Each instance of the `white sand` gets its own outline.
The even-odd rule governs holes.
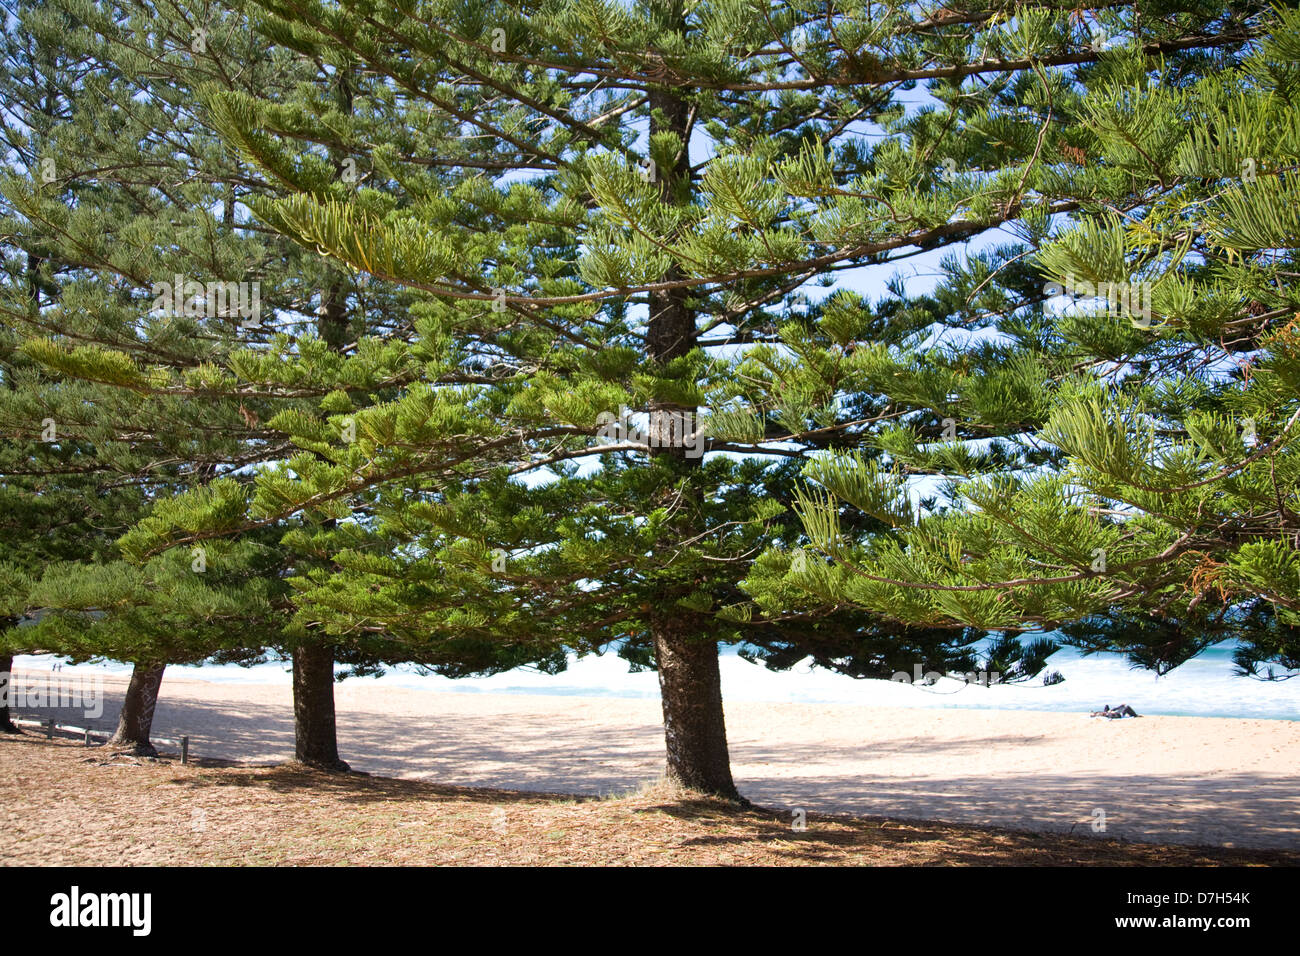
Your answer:
[[[726,706],[733,772],[741,791],[763,806],[1000,825],[1020,829],[1092,834],[1096,809],[1105,810],[1105,836],[1132,840],[1251,847],[1300,848],[1300,721],[1159,716],[1117,720],[1044,712],[951,710],[738,702]],[[436,692],[402,689],[355,679],[338,687],[340,755],[359,771],[445,783],[586,794],[625,791],[662,774],[664,754],[659,705],[652,700]],[[168,677],[154,723],[155,737],[190,736],[193,754],[260,763],[286,761],[294,754],[291,691],[286,685],[218,683]],[[96,725],[111,730],[126,680],[105,676],[106,706]],[[79,714],[60,712],[60,718],[85,726]]]

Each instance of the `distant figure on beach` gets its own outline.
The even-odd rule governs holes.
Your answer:
[[[1090,716],[1095,717],[1117,718],[1130,717],[1140,717],[1129,705],[1125,704],[1113,709],[1108,706],[1110,705],[1105,705],[1103,711],[1092,712]]]

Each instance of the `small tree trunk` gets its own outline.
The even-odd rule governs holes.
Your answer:
[[[135,663],[115,732],[106,745],[110,748],[129,751],[138,756],[156,756],[157,752],[150,740],[150,734],[164,672],[165,664],[145,664]]]
[[[733,780],[730,767],[716,642],[690,639],[688,618],[658,613],[652,623],[660,687],[667,753],[667,777],[671,782],[695,790],[742,802]]]
[[[295,758],[299,763],[319,769],[347,771],[350,766],[338,756],[334,696],[333,646],[318,644],[301,644],[292,653],[295,726]]]
[[[12,671],[13,659],[12,655],[0,656],[0,681],[3,681],[3,689],[0,695],[0,733],[16,734],[21,733],[20,729],[12,723],[9,703],[13,693],[13,676]]]

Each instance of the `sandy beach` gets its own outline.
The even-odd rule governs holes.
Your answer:
[[[1157,716],[1112,721],[1058,713],[734,702],[726,706],[734,776],[743,794],[765,807],[992,825],[1039,832],[1092,833],[1104,810],[1105,837],[1139,841],[1256,848],[1300,849],[1300,724],[1294,721]],[[419,691],[354,679],[337,688],[340,753],[357,771],[442,784],[581,794],[623,793],[660,776],[665,755],[657,700]],[[293,745],[291,694],[287,685],[222,683],[167,677],[154,723],[154,737],[189,737],[194,755],[267,765],[292,759]],[[125,679],[105,676],[105,711],[91,726],[112,729]],[[85,726],[81,712],[45,710],[41,714]]]

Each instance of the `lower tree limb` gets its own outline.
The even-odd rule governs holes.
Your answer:
[[[337,746],[336,721],[334,694],[334,648],[329,645],[306,643],[296,647],[292,652],[295,726],[295,758],[299,763],[319,769],[346,771],[350,766],[339,758]]]

